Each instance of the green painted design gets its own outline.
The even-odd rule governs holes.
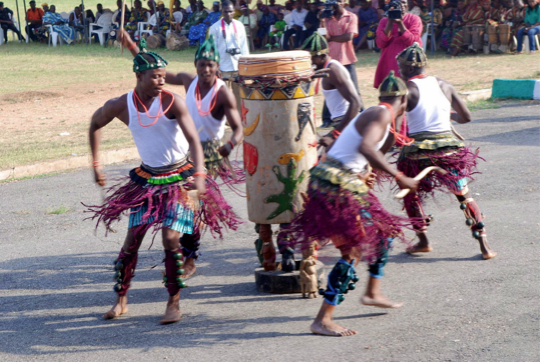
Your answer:
[[[267,217],[267,220],[273,219],[285,211],[288,210],[295,213],[293,201],[298,189],[299,184],[301,184],[305,177],[305,173],[303,170],[296,179],[297,166],[296,161],[292,157],[287,166],[287,177],[283,177],[279,166],[274,166],[272,169],[277,177],[278,181],[284,184],[284,190],[279,194],[269,196],[265,199],[265,203],[270,203],[274,202],[279,204],[276,210]]]

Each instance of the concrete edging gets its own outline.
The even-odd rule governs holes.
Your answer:
[[[488,89],[484,89],[473,91],[459,93],[459,94],[462,98],[463,99],[468,102],[472,102],[480,100],[486,100],[492,97],[492,90],[493,89],[489,88]]]
[[[46,162],[40,162],[35,164],[19,166],[10,169],[0,170],[0,181],[4,180],[21,178],[62,171],[84,167],[90,167],[92,162],[90,153],[89,155],[77,156]],[[100,158],[102,165],[105,165],[137,159],[140,158],[136,147],[132,147],[122,149],[103,151]]]

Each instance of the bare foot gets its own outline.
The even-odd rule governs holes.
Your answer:
[[[360,300],[360,303],[367,306],[373,306],[381,308],[398,308],[404,305],[403,304],[402,302],[394,302],[381,295],[373,298],[364,295]]]
[[[181,318],[182,315],[180,311],[179,302],[180,293],[178,293],[174,296],[170,296],[167,305],[165,314],[159,323],[162,324],[168,324],[178,322]]]
[[[492,251],[487,251],[489,252],[483,253],[482,254],[484,260],[488,260],[493,258],[497,256],[498,254],[496,252]]]
[[[339,337],[342,336],[351,336],[357,334],[357,332],[353,330],[346,328],[340,326],[332,321],[319,321],[315,320],[312,324],[310,328],[311,332],[318,335],[335,336]]]
[[[195,259],[193,258],[186,258],[184,264],[182,268],[184,269],[184,274],[180,276],[185,279],[190,277],[194,274],[196,270]]]
[[[415,245],[407,248],[405,252],[409,254],[422,253],[432,252],[432,247],[428,245],[421,245],[421,243],[419,243]]]
[[[127,303],[127,296],[119,296],[117,299],[116,304],[109,311],[104,314],[103,315],[103,319],[108,320],[114,319],[128,312]]]
[[[477,239],[479,242],[482,255],[484,260],[488,260],[493,258],[497,256],[497,253],[491,250],[490,246],[488,245],[487,238],[484,233],[481,237]]]

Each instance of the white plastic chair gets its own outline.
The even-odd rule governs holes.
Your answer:
[[[0,45],[4,44],[4,31],[1,27],[0,30]],[[9,14],[10,19],[13,21],[15,27],[20,31],[20,29],[17,21],[12,19],[11,14]],[[14,42],[16,39],[16,33],[12,31],[12,38]]]
[[[60,14],[62,18],[69,21],[69,14],[65,12],[61,12]]]
[[[56,47],[58,43],[59,42],[61,46],[64,42],[61,36],[59,36],[59,33],[55,32],[53,29],[52,25],[45,25],[45,27],[49,30],[47,30],[49,34],[48,39],[48,46],[50,46],[52,41],[53,46]]]
[[[527,53],[530,52],[529,41],[527,34],[524,34],[522,39],[523,43],[523,51]],[[540,35],[538,34],[536,34],[534,38],[536,43],[536,51],[540,50],[540,46],[539,39]]]
[[[4,43],[4,32],[2,28],[0,26],[0,45],[3,45]]]
[[[426,27],[426,32],[422,35],[421,40],[422,38],[423,47],[424,51],[427,51],[427,46],[428,34],[430,33],[431,29],[431,23],[428,23]],[[431,35],[431,42],[434,42],[436,50],[438,47],[436,41],[436,35],[434,31]]]
[[[139,22],[138,25],[138,33],[140,38],[142,38],[142,35],[146,33],[150,35],[151,36],[153,35],[153,31],[150,29],[145,29],[145,26],[149,26],[151,27],[156,25],[156,14],[150,16],[150,13],[147,13],[147,16],[148,22]]]
[[[101,46],[104,46],[105,41],[105,37],[104,35],[109,33],[112,24],[113,14],[108,12],[107,13],[103,13],[97,21],[97,23],[89,23],[89,32],[90,42],[92,39],[92,34],[97,34]]]

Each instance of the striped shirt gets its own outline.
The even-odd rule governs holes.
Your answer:
[[[335,17],[326,20],[326,27],[327,31],[330,36],[338,36],[349,33],[353,33],[353,37],[358,36],[358,16],[344,9],[343,14],[339,20],[335,19]],[[354,49],[352,40],[347,42],[339,42],[329,41],[329,53],[330,57],[337,60],[344,65],[354,64],[357,60]]]

